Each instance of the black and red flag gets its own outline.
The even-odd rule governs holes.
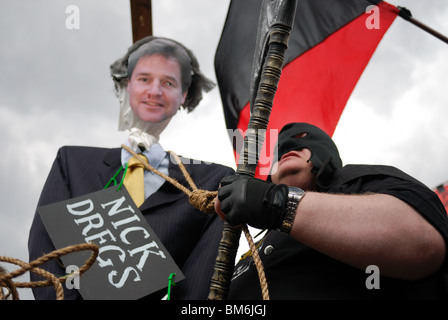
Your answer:
[[[271,165],[278,131],[286,124],[292,122],[306,122],[316,125],[332,136],[344,108],[354,88],[380,41],[398,14],[398,8],[383,1],[367,0],[300,0],[297,5],[297,9],[285,57],[285,62],[274,101],[264,144],[255,176],[265,179]],[[247,128],[250,116],[250,83],[256,43],[258,23],[262,0],[231,0],[225,24],[215,56],[215,71],[222,100],[226,124],[233,142],[236,161],[238,162],[243,137]]]

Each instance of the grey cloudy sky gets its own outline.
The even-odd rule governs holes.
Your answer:
[[[109,73],[109,65],[125,53],[132,41],[129,0],[0,0],[0,66],[0,121],[2,148],[1,167],[0,254],[28,261],[27,244],[28,233],[40,193],[57,151],[62,145],[80,145],[118,147],[127,135],[117,131],[118,107]],[[446,92],[448,76],[448,45],[398,17],[388,31],[361,78],[346,107],[334,135],[344,163],[377,163],[395,165],[431,187],[448,180],[448,125],[448,96]],[[213,59],[227,11],[229,0],[153,0],[153,14],[154,34],[179,40],[195,52],[205,74],[214,80]],[[192,158],[216,162],[235,167],[230,143],[227,136],[218,88],[207,94],[194,113],[179,112],[161,136],[160,142],[167,149]],[[408,7],[416,18],[448,36],[448,7],[445,0],[390,0],[391,4]],[[66,28],[66,9],[71,4],[80,8],[80,29],[70,30]],[[33,299],[28,290],[20,290],[21,299]]]

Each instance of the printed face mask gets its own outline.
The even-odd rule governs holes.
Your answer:
[[[310,160],[313,165],[312,171],[316,176],[318,184],[329,178],[334,171],[342,167],[342,161],[340,158],[338,150],[332,139],[322,130],[312,125],[305,123],[290,123],[283,127],[278,136],[278,159],[288,152],[294,150],[300,150],[307,147],[311,152],[311,156]]]

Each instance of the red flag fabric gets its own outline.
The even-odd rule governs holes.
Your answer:
[[[299,0],[283,69],[274,101],[264,144],[260,152],[259,164],[256,173],[256,177],[266,179],[273,161],[273,153],[278,133],[285,124],[292,122],[307,122],[319,127],[332,136],[344,108],[356,84],[383,36],[399,13],[397,8],[383,1],[363,0]],[[257,0],[232,0],[215,57],[215,69],[222,100],[226,124],[234,146],[236,162],[238,163],[242,142],[250,117],[250,86],[251,72],[261,1]]]

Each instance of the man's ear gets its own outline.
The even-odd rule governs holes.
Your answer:
[[[182,94],[183,98],[181,104],[181,106],[184,104],[188,93],[188,90],[186,91]]]

